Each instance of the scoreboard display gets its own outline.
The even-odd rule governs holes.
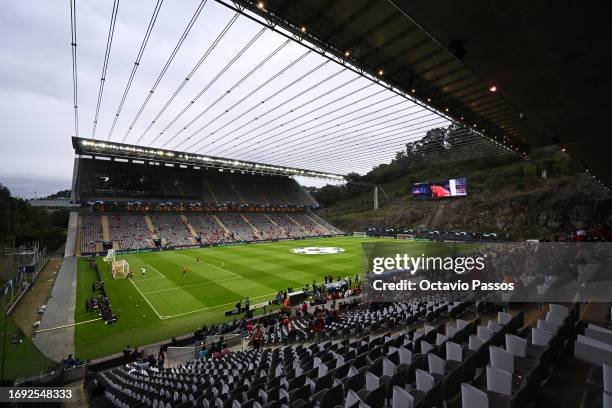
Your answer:
[[[412,192],[413,197],[421,199],[455,197],[467,196],[467,178],[461,178],[457,179],[451,179],[440,181],[413,183]]]

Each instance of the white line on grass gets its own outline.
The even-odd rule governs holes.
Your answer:
[[[222,306],[232,305],[236,303],[234,302],[227,302],[229,303],[220,304],[212,306],[205,308],[194,310],[174,315],[165,316],[161,319],[167,319],[186,315],[195,313],[212,309]],[[254,297],[249,298],[251,299],[256,299],[269,296],[275,295],[279,292],[274,292],[272,293]]]
[[[208,284],[212,284],[222,282],[234,280],[243,278],[241,277],[232,277],[230,278],[223,279],[212,281],[207,281],[191,284],[179,286],[173,288],[169,288],[157,290],[153,291],[143,292],[144,295],[151,294],[166,292],[170,291],[179,290],[184,288],[204,285]]]
[[[161,276],[157,278],[143,278],[143,280],[149,280],[165,278],[167,277],[150,264],[140,259],[138,260],[143,263],[156,272],[156,273]]]
[[[161,316],[153,306],[149,300],[147,298],[141,291],[138,287],[132,280],[133,279],[128,279],[137,290],[143,298],[151,308],[156,314],[160,320],[164,319],[165,318]]]

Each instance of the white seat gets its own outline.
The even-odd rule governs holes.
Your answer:
[[[462,407],[477,408],[489,408],[488,397],[486,393],[478,389],[471,385],[466,383],[461,383],[461,391]]]
[[[545,320],[539,319],[538,320],[537,325],[536,327],[540,329],[541,329],[554,333],[558,330],[558,326],[553,324],[550,322]]]
[[[497,321],[500,325],[506,325],[511,322],[513,317],[512,316],[511,314],[502,312],[498,312],[498,316]]]
[[[427,392],[434,387],[434,378],[430,374],[425,371],[420,369],[415,369],[416,379],[416,386],[418,391]]]
[[[445,342],[446,350],[446,359],[449,360],[453,361],[462,362],[462,355],[463,351],[461,345],[458,344],[450,341]]]
[[[399,360],[400,364],[406,364],[408,365],[412,363],[412,352],[406,348],[404,347],[400,347],[398,351],[399,353]]]
[[[456,326],[457,330],[462,330],[466,327],[467,327],[469,323],[466,321],[461,319],[457,319],[456,322]]]
[[[390,360],[384,357],[382,363],[383,369],[382,371],[384,376],[388,376],[390,377],[396,374],[396,365]]]
[[[505,370],[497,368],[491,367],[489,364],[486,368],[487,390],[501,394],[507,396],[512,396],[512,374]]]
[[[604,391],[610,393],[612,393],[612,365],[610,364],[603,364],[603,381]]]
[[[533,345],[540,346],[547,346],[550,342],[553,337],[553,333],[540,328],[532,328],[532,332],[531,341]]]
[[[489,340],[492,335],[492,331],[488,328],[480,325],[478,326],[477,327],[477,337],[483,341],[483,342]]]
[[[404,389],[396,385],[393,387],[392,404],[391,408],[414,408],[414,397]]]
[[[421,354],[425,354],[429,352],[433,349],[433,346],[431,344],[424,340],[422,340],[420,341],[421,347]]]
[[[474,351],[476,351],[483,345],[484,341],[478,337],[474,335],[470,335],[468,341],[468,346],[469,350]]]
[[[366,384],[366,390],[368,391],[372,391],[376,389],[380,386],[380,382],[379,377],[378,377],[374,374],[368,371],[365,376]]]
[[[506,350],[511,354],[518,357],[526,357],[527,349],[527,340],[518,336],[510,334],[506,334],[505,337],[506,346]]]
[[[444,376],[445,374],[444,364],[444,360],[442,359],[438,356],[432,353],[428,353],[427,355],[428,359],[428,369],[430,374],[436,374]]]
[[[501,369],[507,371],[511,373],[514,372],[514,356],[505,350],[499,347],[493,346],[489,346],[490,358],[490,363],[493,368]]]

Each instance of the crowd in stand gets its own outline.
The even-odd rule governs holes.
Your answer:
[[[118,242],[120,248],[138,249],[148,247],[147,240],[151,238],[147,225],[143,217],[138,215],[124,214],[113,214],[108,217],[109,221],[109,232],[111,241]]]
[[[612,229],[609,224],[605,223],[606,224],[598,224],[596,227],[589,230],[581,229],[567,233],[563,233],[556,237],[556,241],[561,242],[608,242],[612,241]]]
[[[156,214],[151,217],[152,219],[156,234],[162,241],[167,246],[186,245],[190,245],[194,244],[192,236],[188,228],[178,215],[174,214]]]
[[[81,253],[90,252],[96,252],[96,243],[102,241],[103,237],[102,228],[101,228],[99,216],[95,215],[81,215]]]
[[[198,241],[203,244],[211,244],[272,239],[293,238],[338,234],[342,232],[333,227],[323,225],[306,213],[296,212],[288,213],[278,212],[218,212],[213,215],[204,213],[186,213],[184,220],[177,213],[152,213],[151,218],[154,231],[149,231],[144,215],[128,214],[118,214],[108,215],[110,240],[118,245],[118,249],[142,249],[153,245],[154,234],[161,240],[161,245],[167,247],[189,245],[195,245]],[[96,243],[102,243],[101,217],[97,215],[82,215],[81,253],[96,252]]]
[[[403,407],[441,407],[460,398],[462,408],[497,406],[524,407],[535,401],[539,387],[547,382],[566,343],[573,333],[576,313],[561,306],[551,308],[545,320],[538,320],[537,327],[524,328],[524,312],[513,314],[500,312],[486,323],[479,317],[471,321],[460,319],[465,314],[472,315],[470,308],[476,304],[438,300],[417,299],[400,304],[371,306],[365,309],[356,309],[340,318],[340,323],[366,316],[366,323],[373,319],[375,325],[404,319],[393,333],[381,327],[382,331],[358,331],[344,340],[318,342],[310,345],[301,344],[262,350],[256,342],[251,350],[220,353],[214,358],[196,359],[169,369],[141,368],[136,364],[105,371],[98,376],[104,398],[121,408],[138,405],[166,408],[177,406],[232,407],[254,407],[275,406],[332,408],[337,406]],[[313,325],[315,331],[338,324],[331,315],[316,314]],[[265,326],[255,325],[253,339],[265,337]],[[426,325],[419,329],[413,325],[422,318]],[[503,405],[492,403],[502,401]]]
[[[433,230],[424,230],[399,227],[387,227],[374,226],[366,228],[365,232],[369,236],[395,236],[400,235],[411,236],[415,239],[437,241],[484,242],[498,242],[511,241],[512,237],[510,233],[494,232],[477,232],[455,231]]]

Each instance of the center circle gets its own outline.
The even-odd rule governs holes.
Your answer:
[[[304,247],[302,248],[297,248],[291,249],[291,253],[302,254],[312,255],[323,254],[336,254],[345,252],[345,248],[333,247]]]

